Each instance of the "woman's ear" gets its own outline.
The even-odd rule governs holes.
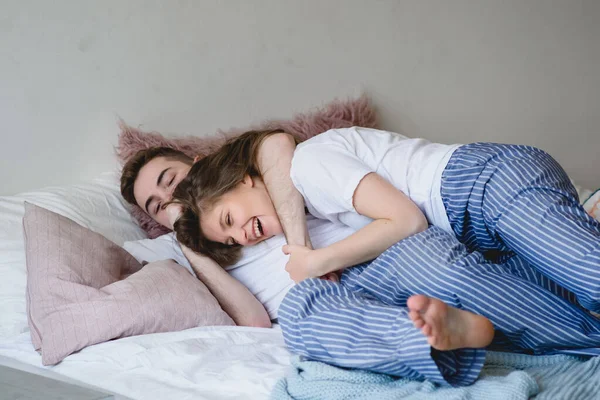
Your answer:
[[[249,175],[245,175],[244,180],[243,178],[242,184],[251,188],[252,187],[254,186],[254,179]]]
[[[201,156],[200,155],[196,155],[193,160],[193,164],[194,164],[200,160],[201,158]]]

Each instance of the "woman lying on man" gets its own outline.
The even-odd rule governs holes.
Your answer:
[[[301,246],[283,246],[290,258],[286,269],[298,284],[289,291],[279,309],[279,320],[290,351],[339,366],[357,368],[456,385],[472,384],[484,363],[484,348],[492,342],[502,348],[539,353],[567,349],[600,347],[600,321],[583,308],[598,312],[600,295],[600,225],[579,207],[577,195],[561,167],[547,154],[532,147],[483,143],[447,146],[383,131],[355,127],[328,131],[297,146],[292,159],[291,178],[312,216],[342,223],[356,230],[352,235],[325,248],[315,250]],[[179,241],[193,250],[211,257],[223,265],[235,262],[242,246],[251,246],[283,231],[268,193],[254,164],[256,144],[275,132],[250,132],[224,146],[220,151],[196,162],[176,189],[173,198],[183,209],[174,226]],[[340,272],[339,282],[310,278]]]

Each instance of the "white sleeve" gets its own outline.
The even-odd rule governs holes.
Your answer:
[[[365,175],[374,171],[353,153],[343,146],[333,143],[317,143],[311,144],[307,143],[302,145],[295,151],[290,172],[291,178],[295,186],[309,204],[318,212],[324,215],[341,213],[351,211],[356,212],[353,205],[353,196],[358,185]]]

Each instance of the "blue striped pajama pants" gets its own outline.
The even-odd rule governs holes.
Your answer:
[[[314,279],[303,281],[290,290],[279,309],[279,318],[287,345],[292,352],[339,366],[357,368],[414,378],[426,378],[442,384],[465,385],[476,380],[484,360],[484,350],[470,349],[439,351],[432,349],[407,316],[406,301],[411,294],[424,294],[438,298],[450,305],[487,316],[498,330],[493,344],[542,353],[564,348],[580,348],[585,355],[585,348],[600,347],[600,322],[579,307],[575,301],[575,295],[552,281],[551,277],[577,293],[579,302],[593,310],[595,281],[593,272],[589,286],[558,279],[568,277],[560,268],[565,256],[559,250],[557,256],[542,253],[565,242],[565,238],[549,240],[547,235],[535,235],[538,229],[566,235],[578,253],[570,257],[584,267],[575,273],[590,270],[589,265],[594,265],[593,250],[598,239],[598,224],[589,217],[578,204],[574,189],[557,163],[540,150],[522,146],[474,144],[460,147],[452,157],[443,176],[442,195],[453,230],[464,245],[451,235],[435,227],[396,244],[375,260],[343,271],[340,284]],[[590,349],[589,354],[597,354],[597,349]]]
[[[548,154],[538,149],[527,146],[476,143],[459,147],[451,157],[442,177],[441,192],[445,207],[453,230],[459,240],[467,245],[469,250],[482,252],[486,258],[498,262],[515,254],[549,278],[575,294],[580,304],[590,311],[600,311],[600,223],[588,215],[580,204],[576,191],[562,167]]]
[[[396,243],[374,261],[344,270],[339,284],[319,279],[308,279],[291,288],[280,307],[278,315],[286,344],[292,352],[316,360],[344,367],[357,368],[412,378],[426,378],[438,383],[460,386],[472,383],[477,377],[484,362],[485,349],[462,349],[451,351],[437,351],[429,346],[425,337],[412,323],[407,314],[406,301],[412,294],[423,294],[437,298],[452,306],[484,315],[490,319],[499,333],[499,342],[504,345],[508,342],[516,349],[530,349],[538,353],[553,351],[565,347],[600,347],[600,321],[572,302],[569,293],[516,257],[509,258],[504,264],[494,264],[476,252],[471,253],[451,234],[435,227]]]

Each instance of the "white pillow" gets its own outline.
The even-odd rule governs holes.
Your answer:
[[[25,294],[26,290],[26,271],[22,221],[24,213],[24,200],[58,213],[75,221],[83,226],[101,234],[120,246],[126,241],[136,240],[147,237],[130,215],[129,206],[120,196],[118,177],[117,173],[107,173],[89,182],[76,185],[53,187],[37,191],[28,192],[12,196],[0,196],[0,339],[10,337],[28,331]]]
[[[158,261],[172,259],[185,268],[194,276],[196,276],[188,260],[184,255],[178,242],[175,238],[175,234],[172,232],[153,239],[145,239],[134,241],[126,241],[122,247],[141,263]]]

